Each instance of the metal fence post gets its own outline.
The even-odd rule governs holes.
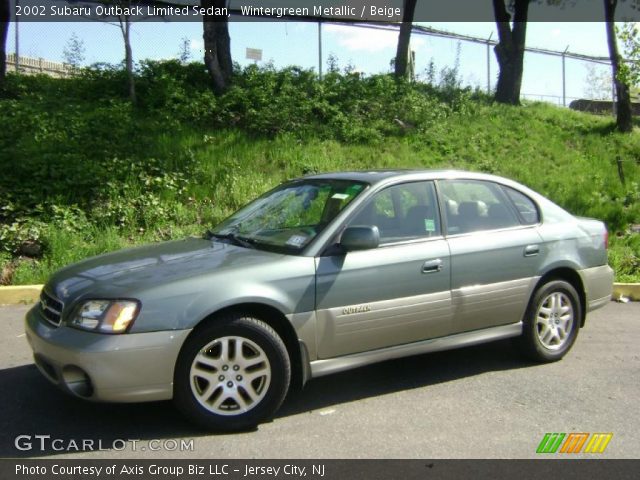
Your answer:
[[[569,48],[569,44],[567,46],[562,54],[562,96],[563,106],[567,107],[566,106],[566,67],[565,69],[566,54]]]
[[[323,76],[322,67],[322,23],[320,20],[318,23],[318,64],[319,78],[321,81]]]
[[[15,44],[15,72],[18,73],[20,68],[19,45],[19,20],[18,15],[14,12]],[[20,4],[18,0],[15,1],[16,11],[17,11]]]
[[[493,33],[492,31],[489,36],[486,43],[487,55],[486,59],[487,61],[487,93],[490,94],[491,92],[491,77],[490,56],[490,43]]]

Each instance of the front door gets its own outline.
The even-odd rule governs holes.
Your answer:
[[[349,221],[349,225],[377,225],[381,238],[380,246],[375,249],[317,258],[317,277],[316,288],[318,357],[329,358],[442,336],[451,333],[450,261],[448,244],[442,236],[433,182],[410,182],[389,187],[375,194]]]

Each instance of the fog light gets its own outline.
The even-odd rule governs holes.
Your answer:
[[[93,388],[91,380],[87,373],[79,367],[72,365],[68,365],[63,368],[62,373],[63,381],[65,385],[72,393],[85,398],[90,397],[93,393]]]

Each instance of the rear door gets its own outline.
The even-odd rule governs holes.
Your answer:
[[[522,318],[541,264],[543,243],[536,226],[539,221],[538,211],[534,203],[521,193],[493,182],[473,180],[439,180],[438,185],[445,219],[447,240],[451,254],[451,274],[452,306],[455,333],[519,322]],[[521,207],[517,207],[511,196],[522,202]]]
[[[317,258],[317,295],[318,354],[320,358],[328,358],[407,343],[445,335],[451,332],[450,262],[448,245],[443,237],[433,182],[413,182],[391,186],[375,194],[349,221],[349,225],[375,225],[380,229],[381,245],[375,249]]]

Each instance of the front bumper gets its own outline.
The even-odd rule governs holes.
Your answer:
[[[579,270],[580,275],[585,289],[586,299],[586,310],[589,312],[602,307],[606,305],[611,299],[613,287],[614,273],[612,269],[607,265]]]
[[[47,379],[69,393],[89,400],[119,402],[135,402],[164,400],[172,398],[174,368],[179,351],[191,330],[165,331],[143,333],[112,335],[87,332],[65,326],[55,327],[46,322],[42,316],[40,308],[38,304],[27,313],[25,320],[26,337],[33,351],[36,365]]]

